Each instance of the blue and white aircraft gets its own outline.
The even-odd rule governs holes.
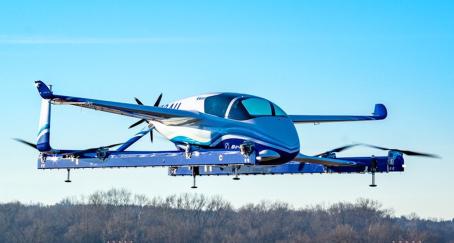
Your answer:
[[[317,173],[372,173],[372,186],[375,186],[375,172],[396,172],[404,170],[403,154],[417,156],[436,157],[435,155],[362,144],[353,144],[334,149],[314,156],[306,155],[300,152],[300,141],[294,124],[383,120],[387,117],[387,110],[383,104],[377,104],[371,116],[315,115],[288,115],[279,106],[268,100],[251,95],[232,93],[213,93],[190,97],[160,106],[162,93],[153,106],[146,106],[139,99],[135,98],[137,104],[131,104],[59,95],[54,94],[48,86],[41,81],[34,81],[42,99],[39,130],[36,144],[19,139],[15,139],[40,151],[38,169],[66,169],[68,173],[66,182],[70,182],[70,169],[169,166],[169,176],[193,176],[193,188],[196,188],[195,181],[196,176],[217,175],[233,175],[235,180],[239,180],[239,175],[257,175]],[[129,127],[131,128],[143,123],[147,124],[145,128],[124,143],[82,150],[62,150],[52,148],[50,144],[50,125],[51,105],[72,105],[132,117],[140,120]],[[130,146],[149,133],[153,141],[153,129],[176,145],[176,151],[127,151]],[[337,153],[358,145],[363,145],[389,151],[388,156],[380,156],[336,158]],[[110,149],[119,146],[114,150]]]

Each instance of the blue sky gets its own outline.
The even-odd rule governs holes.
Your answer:
[[[321,175],[246,177],[237,183],[226,177],[200,178],[198,192],[210,195],[220,195],[237,205],[264,200],[283,200],[299,207],[321,203],[352,201],[360,197],[375,199],[394,209],[398,215],[414,212],[424,217],[454,218],[453,166],[449,153],[453,151],[454,89],[454,4],[449,1],[289,1],[170,1],[8,1],[0,3],[0,79],[3,91],[1,97],[3,115],[0,142],[3,157],[0,172],[0,200],[53,203],[66,196],[85,194],[114,187],[126,188],[134,192],[161,196],[190,191],[191,178],[168,178],[166,169],[84,170],[73,172],[73,184],[64,184],[65,171],[37,171],[36,166],[37,153],[12,141],[12,136],[34,141],[37,130],[40,100],[32,81],[39,79],[54,85],[55,93],[129,102],[136,96],[151,105],[162,91],[165,102],[205,92],[226,91],[249,93],[268,98],[292,114],[369,114],[375,103],[385,103],[389,110],[389,119],[378,122],[352,123],[298,126],[303,153],[312,154],[352,142],[362,142],[440,154],[444,159],[407,158],[407,171],[403,173],[378,175],[379,188],[369,189],[369,175]],[[124,141],[136,131],[126,129],[135,119],[70,107],[54,107],[52,122],[52,145],[61,148],[84,148]],[[170,143],[159,137],[152,145],[145,139],[133,148],[155,150],[172,148]],[[360,148],[345,153],[345,155],[381,155],[378,151]]]

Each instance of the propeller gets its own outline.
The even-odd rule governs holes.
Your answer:
[[[135,101],[140,105],[144,105],[143,104],[137,97],[134,97]]]
[[[14,140],[28,146],[33,148],[37,150],[37,145],[35,144],[22,139],[17,138],[13,138]]]
[[[118,146],[124,144],[122,143],[117,143],[115,144],[104,146],[92,148],[87,149],[79,151],[78,152],[84,153],[88,152],[92,152],[97,150],[101,148],[106,148],[106,149]]]
[[[100,149],[110,149],[110,148],[118,146],[124,144],[122,143],[118,143],[114,144],[105,146],[98,147],[86,149],[74,152],[67,153],[63,153],[63,155],[68,156],[79,157],[84,154],[86,153],[95,152]]]
[[[62,152],[64,153],[59,153],[58,150],[56,150],[50,153],[61,154],[67,156],[72,156],[77,157],[84,154],[84,153],[95,152],[100,149],[108,149],[124,144],[122,143],[117,143],[115,144],[92,148],[82,150],[73,152],[66,152],[68,153]],[[36,150],[38,150],[37,145],[28,141],[21,139],[17,138],[13,138],[14,140],[32,148]]]
[[[361,143],[357,144],[353,144],[340,147],[325,152],[314,156],[318,157],[321,156],[325,156],[331,153],[335,153],[340,152],[359,146],[364,146],[381,150],[388,151],[394,151],[399,152],[408,156],[416,156],[432,158],[440,158],[440,156],[433,154],[418,152],[414,151],[397,149],[382,147],[368,144]]]
[[[350,144],[352,145],[347,145],[330,150],[319,154],[315,155],[315,157],[322,157],[330,154],[331,153],[336,153],[341,152],[345,150],[347,150],[353,147],[359,146],[361,144]]]
[[[146,122],[150,125],[151,125],[149,121],[145,119],[142,119],[129,126],[128,130],[139,125],[145,122]],[[163,94],[161,93],[154,104],[154,107],[158,107],[160,104]],[[139,99],[135,97],[134,99],[138,105],[144,105]],[[151,129],[150,134],[150,141],[153,142],[153,132]]]
[[[386,151],[395,151],[399,152],[408,156],[416,156],[432,158],[441,158],[440,156],[433,154],[418,152],[414,151],[397,149],[382,147],[373,145],[365,144],[360,144],[360,145],[368,147]]]
[[[158,107],[161,101],[163,94],[161,93],[156,101],[154,105],[156,107]]]
[[[144,122],[146,122],[146,119],[143,119],[139,120],[139,121],[135,123],[130,126],[129,125],[129,129],[130,129],[139,125]]]

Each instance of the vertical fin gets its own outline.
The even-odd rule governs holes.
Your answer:
[[[53,92],[52,94],[51,88],[48,87],[45,83],[40,80],[36,80],[38,81],[35,81],[35,85],[38,90],[38,91],[40,95],[43,99],[51,99],[53,96]]]
[[[51,150],[50,141],[50,130],[51,108],[51,103],[49,99],[42,99],[41,104],[40,119],[39,124],[39,128],[37,136],[37,149],[42,152],[49,151]]]

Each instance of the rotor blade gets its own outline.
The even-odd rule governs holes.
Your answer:
[[[110,148],[118,146],[124,144],[122,143],[118,143],[114,144],[105,146],[102,146],[98,147],[85,150],[82,151],[86,151],[90,150],[88,151],[93,151],[103,148]]]
[[[344,151],[353,147],[359,146],[361,144],[350,144],[352,145],[348,145],[336,148],[329,151],[327,151],[323,153],[321,153],[317,155],[314,156],[317,157],[318,157],[326,155],[330,153],[335,153]]]
[[[400,152],[408,156],[417,156],[433,158],[440,158],[440,156],[433,154],[419,152],[407,150],[394,149],[390,148],[383,147],[367,144],[360,144],[368,147],[386,151],[395,151]]]
[[[118,146],[124,144],[122,143],[117,143],[115,144],[114,144],[106,146],[102,146],[101,148],[110,148]]]
[[[136,98],[134,98],[137,103],[137,104],[142,105],[144,104],[139,100],[139,99],[135,97]]]
[[[150,140],[152,144],[154,140],[154,133],[153,135],[154,125],[150,123],[149,122],[149,127],[150,131],[149,129],[150,135]]]
[[[116,143],[118,144],[107,145],[109,146],[104,146],[93,148],[86,149],[78,151],[72,153],[68,153],[65,155],[74,155],[74,156],[97,151],[98,149],[105,148],[110,148],[124,144],[122,143]]]
[[[130,129],[139,125],[142,123],[148,121],[146,119],[142,119],[138,121],[130,126],[129,125],[129,129]]]
[[[30,147],[33,147],[31,148],[37,149],[37,145],[27,141],[17,138],[13,138],[14,140]]]
[[[116,143],[118,144],[114,144],[106,146],[102,146],[94,148],[85,149],[85,150],[78,151],[75,153],[84,153],[88,152],[95,151],[101,148],[110,148],[124,144],[122,143]]]
[[[147,121],[146,119],[142,119],[138,121],[130,126],[129,127],[128,129],[130,129],[139,125],[144,122],[148,122]],[[136,97],[134,97],[134,98],[137,103],[137,104],[142,105],[144,104]]]
[[[156,107],[158,107],[161,101],[163,94],[161,93],[156,101],[154,105]]]

